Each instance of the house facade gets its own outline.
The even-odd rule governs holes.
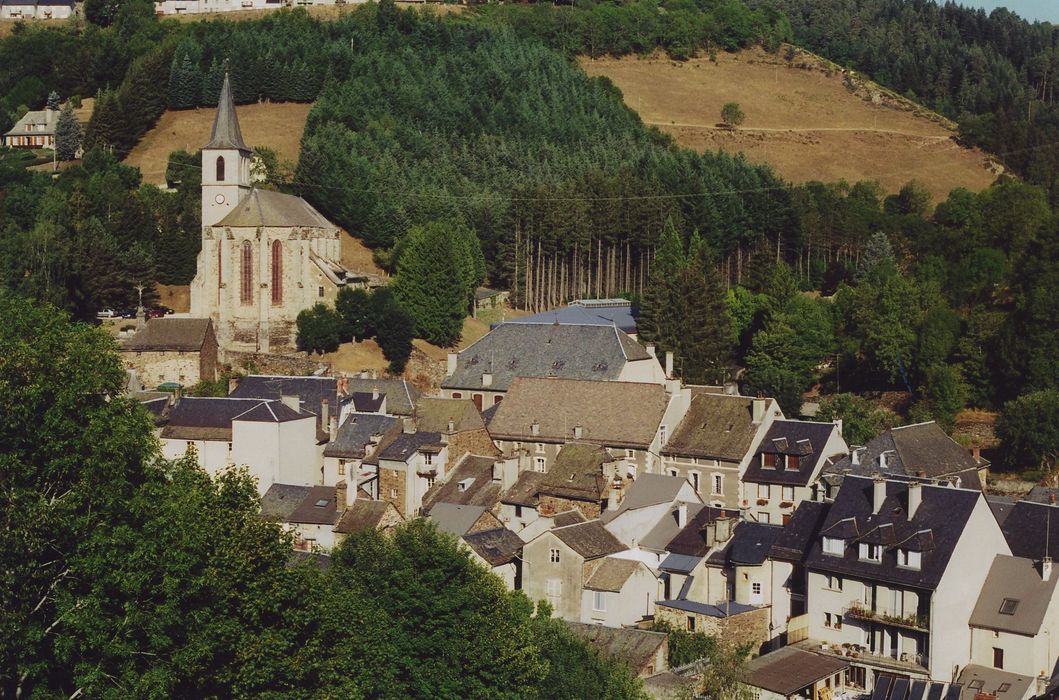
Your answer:
[[[203,380],[212,381],[217,380],[218,364],[218,346],[211,319],[180,318],[162,317],[148,320],[122,347],[122,359],[126,367],[134,370],[145,385],[153,387],[170,382],[186,386],[192,386]]]
[[[654,605],[658,592],[657,574],[642,561],[613,557],[605,557],[586,563],[584,573],[584,582],[581,605],[581,622],[615,627],[632,626],[654,615]]]

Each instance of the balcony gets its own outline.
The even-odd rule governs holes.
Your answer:
[[[851,603],[844,611],[844,617],[848,619],[854,619],[870,621],[911,630],[925,632],[929,631],[929,617],[924,615],[892,615],[884,612],[871,610],[860,603]]]
[[[929,672],[928,657],[924,654],[891,653],[887,654],[872,652],[860,645],[848,645],[828,644],[812,639],[805,639],[800,641],[789,643],[793,647],[819,654],[843,658],[855,664],[868,666],[885,671],[906,674],[914,678],[925,678]]]

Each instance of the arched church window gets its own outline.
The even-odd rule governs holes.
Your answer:
[[[241,303],[245,305],[253,304],[252,275],[252,249],[250,241],[244,241],[242,245],[241,256]]]
[[[277,305],[282,304],[283,300],[283,270],[282,245],[279,240],[274,240],[272,244],[271,257],[271,286],[272,304]]]
[[[223,156],[218,156],[216,162],[216,178],[218,182],[224,181],[225,177],[225,161]]]

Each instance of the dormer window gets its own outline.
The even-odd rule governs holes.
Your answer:
[[[882,548],[879,544],[861,543],[859,546],[859,556],[860,560],[873,562],[877,563],[881,562]]]
[[[844,553],[844,540],[840,538],[825,537],[823,537],[823,542],[822,546],[824,554],[836,556],[842,556]]]
[[[777,455],[773,453],[762,453],[762,467],[765,469],[776,469]]]
[[[800,467],[800,459],[799,455],[787,455],[785,461],[785,469],[790,470],[797,471]]]
[[[1011,616],[1015,614],[1019,604],[1019,600],[1011,598],[1004,598],[999,610],[999,614]]]
[[[898,567],[916,570],[920,570],[922,556],[921,552],[902,549],[898,549]]]

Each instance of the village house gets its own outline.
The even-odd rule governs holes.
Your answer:
[[[500,529],[504,526],[495,515],[486,507],[466,504],[442,503],[435,503],[425,515],[436,525],[439,530],[461,538],[469,534]]]
[[[807,500],[813,500],[813,488],[822,469],[827,465],[847,454],[848,448],[841,435],[841,427],[837,424],[778,419],[773,421],[746,468],[743,478],[746,499],[750,501],[749,513],[757,522],[786,524],[791,517],[797,504]]]
[[[615,327],[633,339],[637,338],[637,325],[630,300],[624,299],[585,299],[572,301],[566,306],[553,309],[536,314],[510,319],[505,323],[574,325],[588,325],[610,327]]]
[[[842,659],[817,654],[790,647],[786,647],[754,659],[748,663],[746,684],[753,692],[757,700],[815,700],[830,696],[844,684],[844,675],[850,663]]]
[[[449,353],[446,374],[440,383],[443,397],[471,399],[480,411],[500,402],[518,377],[551,378],[590,381],[613,381],[664,384],[666,376],[652,350],[647,350],[616,328],[605,326],[503,323],[459,353]]]
[[[981,458],[976,450],[968,450],[954,441],[934,421],[888,429],[862,447],[852,448],[847,456],[825,467],[821,479],[824,498],[830,498],[845,475],[870,476],[876,472],[890,479],[915,479],[949,483],[957,487],[981,489],[986,480],[989,463]]]
[[[206,319],[161,317],[147,320],[145,325],[123,344],[121,357],[126,367],[136,371],[138,377],[148,386],[156,387],[164,383],[175,383],[185,386],[192,386],[202,381],[216,381],[218,369],[218,347],[211,320]]]
[[[631,549],[640,549],[655,555],[644,560],[657,568],[660,557],[671,538],[688,523],[689,509],[701,508],[701,499],[686,479],[658,474],[642,474],[629,486],[620,502],[617,497],[609,499],[606,510],[600,515],[606,529]]]
[[[1027,700],[1038,697],[1044,697],[1048,681],[1047,677],[1039,678],[1001,670],[991,667],[972,664],[963,668],[956,683],[963,688],[958,700],[971,700],[986,697],[1008,700]]]
[[[706,503],[723,508],[738,508],[745,504],[762,522],[770,517],[768,509],[756,511],[751,507],[751,494],[743,487],[743,477],[760,443],[774,420],[783,416],[778,404],[772,399],[752,398],[726,394],[720,389],[692,387],[689,405],[678,424],[670,426],[670,435],[661,450],[664,473],[686,478]]]
[[[291,396],[279,401],[252,399],[184,397],[172,406],[160,436],[162,455],[168,459],[175,459],[191,453],[208,473],[214,475],[231,466],[246,466],[252,476],[257,479],[259,492],[264,494],[273,483],[304,485],[320,484],[321,467],[315,429],[316,416],[299,409],[297,399]]]
[[[773,544],[769,554],[770,587],[772,594],[770,605],[770,625],[773,646],[781,646],[808,638],[807,598],[807,572],[805,564],[813,542],[817,537],[830,508],[830,504],[814,501],[802,501]],[[788,629],[791,621],[795,621],[795,629]]]
[[[619,488],[615,486],[615,480],[623,483],[623,476],[618,472],[619,462],[610,452],[601,446],[587,443],[568,443],[560,448],[552,465],[540,481],[537,494],[539,515],[547,517],[576,508],[588,519],[598,518],[608,499],[614,501]]]
[[[573,622],[567,622],[571,630],[578,636],[585,640],[602,656],[624,662],[633,672],[642,678],[648,678],[667,671],[669,667],[669,639],[666,633],[633,628],[623,628]]]
[[[889,671],[917,679],[951,680],[961,667],[970,662],[971,638],[970,618],[989,570],[982,562],[992,562],[995,556],[1012,554],[984,496],[977,490],[847,475],[806,557],[808,639],[798,644],[853,658],[846,681],[852,687],[871,690],[876,674]]]
[[[388,532],[404,520],[391,503],[369,499],[365,493],[347,487],[346,481],[341,481],[335,486],[319,485],[308,488],[295,507],[285,514],[283,522],[295,535],[295,548],[301,551],[329,551],[340,545],[345,538],[356,532],[371,529]],[[265,502],[269,505],[268,515],[274,517],[289,508],[288,504],[276,507],[286,491],[296,495],[286,484],[273,494],[271,488],[263,500],[262,512],[265,516]]]
[[[375,470],[378,476],[378,498],[394,504],[400,514],[407,519],[420,514],[423,498],[427,491],[439,480],[443,480],[446,474],[447,448],[440,433],[416,431],[413,419],[407,418],[403,420],[403,430],[390,439],[384,440],[374,452],[362,461],[362,467]]]
[[[499,456],[499,451],[494,444],[481,414],[470,399],[421,398],[416,402],[414,414],[417,430],[445,434],[448,447],[448,462],[446,467],[450,468],[465,455],[471,453],[481,456]]]
[[[537,521],[540,517],[539,506],[539,498],[540,486],[545,473],[531,470],[520,470],[516,480],[511,487],[506,489],[501,493],[500,502],[500,518],[509,528],[518,533]],[[518,464],[520,457],[506,458],[511,459]]]
[[[549,603],[557,617],[570,621],[582,621],[586,564],[623,551],[626,547],[605,529],[600,521],[594,520],[553,529],[542,533],[523,546],[523,590],[531,600],[542,600]]]
[[[658,592],[657,573],[640,560],[608,556],[585,563],[581,611],[581,622],[616,627],[635,625],[654,616],[654,605]]]
[[[423,512],[429,512],[434,505],[440,503],[480,506],[498,515],[500,494],[506,479],[508,483],[514,481],[514,465],[490,456],[483,456],[467,453],[447,473],[445,478],[436,482],[424,495],[422,502]]]
[[[474,558],[503,580],[509,590],[520,590],[522,586],[522,562],[521,557],[523,542],[515,533],[505,527],[472,531],[462,535],[462,540],[467,546]]]
[[[338,428],[333,440],[329,441],[323,450],[323,485],[334,485],[343,480],[367,491],[374,498],[378,497],[377,471],[373,468],[363,468],[363,460],[372,454],[381,442],[388,439],[393,439],[402,428],[402,420],[396,417],[374,414],[348,413]]]
[[[670,538],[664,549],[664,557],[660,564],[662,588],[661,595],[662,600],[685,600],[703,603],[714,603],[728,600],[728,585],[722,569],[708,566],[705,558],[713,551],[731,540],[735,526],[739,521],[739,512],[732,510],[727,510],[706,506],[697,509],[691,505],[688,519]]]
[[[61,20],[70,18],[75,12],[75,5],[74,0],[1,0],[0,5],[0,19],[16,19]],[[25,147],[30,144],[11,143],[5,140],[5,145],[16,147]],[[44,147],[52,147],[50,144]]]

